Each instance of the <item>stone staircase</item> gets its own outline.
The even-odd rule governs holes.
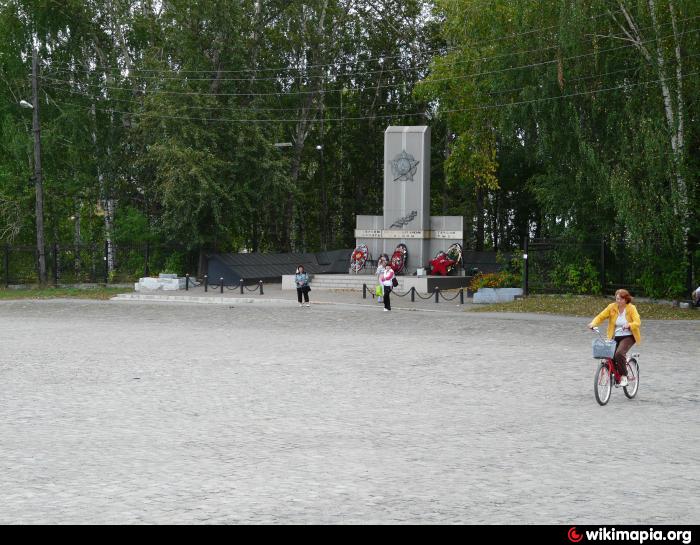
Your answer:
[[[350,274],[346,275],[338,274],[327,274],[323,275],[313,275],[310,280],[311,289],[326,290],[340,289],[361,291],[364,283],[369,289],[373,291],[377,283],[376,276],[368,274]],[[403,279],[400,275],[396,278],[399,282],[398,290],[402,290]]]

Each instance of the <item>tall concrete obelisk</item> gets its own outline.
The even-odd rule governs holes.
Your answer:
[[[425,266],[438,250],[445,250],[454,242],[463,243],[463,220],[461,216],[430,217],[430,128],[426,126],[390,126],[385,130],[384,145],[384,216],[357,216],[356,244],[365,243],[375,260],[382,252],[391,256],[398,244],[404,243],[408,250],[407,274],[413,273],[417,268]]]

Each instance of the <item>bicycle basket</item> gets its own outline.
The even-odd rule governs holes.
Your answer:
[[[602,358],[613,358],[615,352],[616,346],[616,342],[613,340],[604,340],[599,338],[593,339],[592,346],[593,358],[599,359]]]

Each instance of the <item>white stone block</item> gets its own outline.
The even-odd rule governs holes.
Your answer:
[[[158,278],[153,278],[149,277],[139,278],[140,289],[156,290],[160,289],[161,286]]]
[[[184,279],[182,285],[178,278],[159,278],[161,286],[164,291],[174,291],[179,290],[181,285],[184,290]]]
[[[513,301],[516,295],[522,295],[523,291],[522,288],[481,288],[473,295],[473,304],[484,304],[504,302],[508,302]]]

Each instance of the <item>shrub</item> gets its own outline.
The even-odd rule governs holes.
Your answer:
[[[481,288],[495,288],[520,287],[521,280],[520,276],[509,271],[505,270],[494,273],[486,273],[478,274],[470,281],[469,288],[472,292],[476,292]]]
[[[550,275],[553,283],[556,288],[562,289],[569,293],[580,294],[601,294],[602,290],[599,279],[599,273],[589,258],[584,258],[582,262],[574,263],[561,263],[556,266]]]

